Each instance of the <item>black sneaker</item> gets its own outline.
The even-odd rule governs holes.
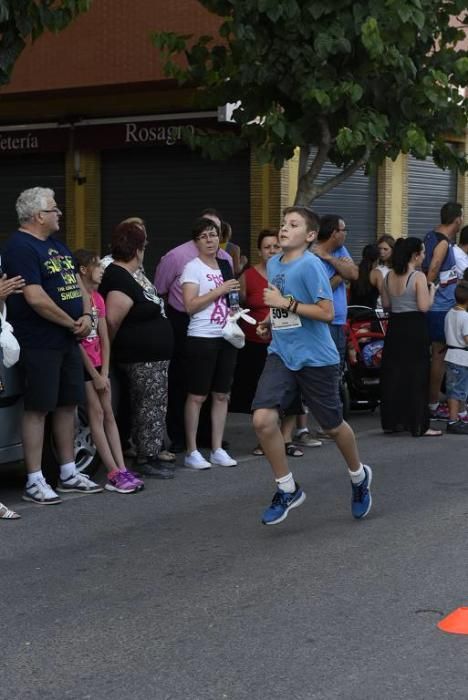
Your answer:
[[[468,423],[465,423],[462,419],[452,423],[449,422],[447,425],[447,433],[461,435],[468,435]]]
[[[137,472],[141,475],[146,477],[166,480],[169,479],[173,479],[175,475],[174,468],[169,468],[160,463],[156,460],[150,460],[149,458],[143,462],[137,463],[134,465]]]

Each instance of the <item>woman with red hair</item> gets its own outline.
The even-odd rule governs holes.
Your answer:
[[[99,290],[106,300],[107,320],[111,342],[112,359],[124,373],[128,381],[130,395],[132,426],[132,436],[137,452],[137,469],[144,476],[166,479],[174,477],[174,471],[158,461],[164,437],[167,402],[167,385],[168,367],[174,344],[172,327],[166,316],[164,302],[153,285],[144,274],[143,259],[148,237],[143,219],[133,218],[121,222],[113,232],[111,244],[112,263],[106,268]]]

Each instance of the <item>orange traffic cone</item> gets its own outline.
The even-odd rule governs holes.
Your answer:
[[[463,634],[468,635],[468,607],[459,607],[444,618],[436,626],[443,631],[455,634]]]

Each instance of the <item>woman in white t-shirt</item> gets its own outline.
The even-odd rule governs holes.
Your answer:
[[[236,278],[225,281],[216,256],[219,246],[219,229],[211,219],[202,218],[196,220],[192,230],[192,237],[199,252],[198,257],[187,263],[180,278],[185,308],[190,317],[187,335],[186,351],[188,386],[188,392],[185,407],[185,422],[187,453],[184,462],[185,466],[197,469],[208,469],[211,465],[234,466],[238,463],[221,447],[227,413],[229,394],[236,362],[237,350],[222,337],[222,330],[230,313],[225,296],[240,289]],[[208,462],[197,449],[196,438],[201,408],[210,391],[212,395],[211,419],[212,425],[212,450]]]

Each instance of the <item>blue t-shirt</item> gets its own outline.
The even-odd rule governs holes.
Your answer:
[[[347,304],[346,287],[344,282],[341,282],[333,291],[333,300],[335,312],[335,316],[332,322],[333,325],[345,325],[347,318]],[[326,271],[329,279],[338,274],[335,268],[331,264],[324,260],[318,258]],[[345,246],[341,246],[331,253],[331,257],[346,257],[351,258],[351,255]]]
[[[272,329],[272,340],[267,352],[278,355],[289,369],[296,371],[306,366],[329,366],[339,364],[339,356],[327,323],[300,316],[301,326],[296,328],[283,328],[279,330]],[[332,300],[333,296],[330,284],[324,269],[318,258],[307,250],[301,257],[286,263],[282,263],[282,253],[270,258],[267,264],[267,273],[269,282],[275,285],[283,295],[291,295],[301,303],[312,304],[322,300]]]
[[[30,234],[18,230],[8,240],[2,254],[2,268],[9,278],[20,274],[25,280],[26,285],[40,285],[56,304],[74,319],[78,319],[83,311],[82,295],[76,279],[74,262],[71,253],[64,243],[50,236],[47,240],[41,240]],[[31,348],[63,349],[74,337],[69,329],[47,320],[34,311],[22,294],[12,294],[7,299],[8,319],[12,324],[20,345]]]

